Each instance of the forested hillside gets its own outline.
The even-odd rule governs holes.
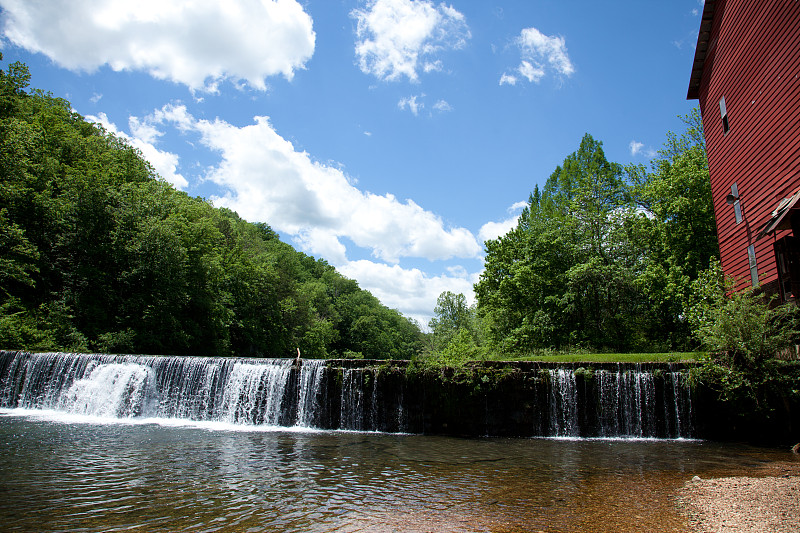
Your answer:
[[[13,349],[203,355],[293,356],[299,347],[304,357],[351,356],[409,358],[420,348],[422,335],[416,324],[380,304],[377,299],[323,261],[304,255],[281,241],[268,225],[248,223],[229,210],[215,208],[202,199],[190,197],[161,180],[137,150],[72,111],[68,102],[28,87],[30,76],[26,66],[16,62],[0,73],[0,348]]]

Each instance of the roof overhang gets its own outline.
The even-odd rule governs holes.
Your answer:
[[[757,240],[774,232],[780,230],[784,230],[791,229],[791,217],[788,215],[793,211],[800,210],[800,189],[797,189],[791,197],[783,198],[772,212],[770,218],[759,228],[756,239]]]
[[[703,69],[706,57],[709,50],[709,43],[711,35],[713,19],[715,10],[715,0],[705,0],[700,26],[693,64],[692,68],[687,96],[688,100],[698,99],[702,80]]]

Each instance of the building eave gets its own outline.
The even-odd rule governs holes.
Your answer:
[[[705,0],[700,26],[693,64],[692,68],[687,96],[688,100],[698,99],[702,80],[703,69],[708,51],[715,9],[715,0]]]

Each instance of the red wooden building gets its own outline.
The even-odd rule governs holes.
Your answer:
[[[768,293],[778,292],[784,301],[800,295],[800,0],[706,0],[689,84],[688,99],[699,99],[705,135],[714,206],[723,271],[737,279],[737,289],[759,285]]]

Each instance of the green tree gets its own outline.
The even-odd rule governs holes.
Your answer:
[[[478,305],[477,310],[484,324],[490,344],[496,349],[504,353],[526,352],[540,348],[556,347],[566,343],[567,331],[560,302],[566,283],[565,273],[574,263],[575,237],[546,204],[543,204],[537,187],[519,218],[518,226],[500,238],[486,242],[485,268],[475,288]]]
[[[480,312],[486,320],[494,345],[504,350],[527,351],[544,348],[579,346],[624,350],[636,344],[636,315],[642,300],[634,284],[640,256],[635,249],[635,234],[626,219],[632,207],[620,166],[607,160],[602,149],[602,143],[586,134],[579,145],[550,176],[541,193],[535,188],[516,228],[500,239],[486,243],[486,268],[475,288]]]
[[[718,253],[702,129],[697,111],[684,118],[688,129],[680,136],[669,133],[664,147],[650,166],[630,165],[624,169],[606,159],[600,142],[585,134],[577,150],[552,172],[541,191],[535,187],[515,229],[498,239],[486,242],[485,269],[475,287],[479,314],[484,321],[493,348],[507,352],[530,352],[538,349],[580,347],[620,351],[686,349],[692,345],[686,307],[691,283]]]
[[[447,346],[456,334],[463,331],[476,342],[477,338],[475,323],[474,310],[468,305],[464,294],[455,294],[449,291],[444,291],[437,297],[437,304],[434,310],[435,316],[430,320],[429,324],[434,340],[434,349],[440,350]]]
[[[664,146],[650,165],[649,171],[644,165],[629,165],[626,170],[631,186],[631,194],[639,209],[638,215],[632,219],[644,248],[645,266],[636,281],[648,299],[647,312],[644,316],[646,335],[662,344],[668,349],[686,349],[692,334],[685,319],[687,302],[693,281],[706,269],[710,261],[719,258],[719,254],[705,146],[699,111],[695,110],[684,118],[686,129],[680,136],[669,132]]]

